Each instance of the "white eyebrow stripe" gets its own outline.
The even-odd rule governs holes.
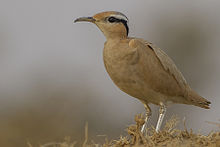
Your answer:
[[[120,14],[113,14],[110,16],[112,16],[118,19],[122,19],[127,21],[128,23],[128,18],[127,17]]]

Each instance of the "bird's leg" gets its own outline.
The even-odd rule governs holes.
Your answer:
[[[166,112],[166,106],[163,104],[161,104],[159,111],[159,117],[156,127],[156,132],[158,132],[159,131],[162,124],[162,122]]]
[[[144,103],[144,106],[146,111],[146,115],[145,122],[142,127],[141,130],[142,133],[144,134],[145,133],[147,124],[149,120],[149,118],[151,115],[151,110],[149,106],[147,105],[149,104]]]

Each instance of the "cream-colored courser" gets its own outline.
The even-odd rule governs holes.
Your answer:
[[[151,43],[142,39],[137,38],[129,37],[128,36],[129,29],[127,24],[128,20],[126,16],[119,12],[111,11],[96,14],[92,17],[82,17],[75,20],[75,22],[84,21],[91,22],[97,25],[99,29],[103,32],[107,40],[104,46],[103,56],[105,67],[109,75],[113,81],[121,90],[130,95],[138,99],[143,102],[146,109],[146,119],[141,131],[144,132],[148,119],[151,114],[151,110],[148,104],[152,103],[160,106],[160,112],[159,117],[156,128],[157,133],[160,129],[164,115],[166,111],[167,104],[168,102],[192,105],[198,106],[207,109],[209,109],[210,102],[199,95],[190,88],[180,71],[177,68],[172,60],[162,50]]]

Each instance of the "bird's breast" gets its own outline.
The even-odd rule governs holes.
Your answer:
[[[140,76],[134,76],[138,74],[137,66],[135,65],[138,61],[138,55],[135,50],[129,50],[128,48],[124,48],[119,45],[118,46],[110,48],[111,47],[105,46],[103,53],[103,58],[105,67],[109,75],[113,81],[120,89],[128,94],[137,98],[139,98],[143,97],[143,96],[140,91],[143,91],[143,87],[144,83],[143,82],[140,78]]]

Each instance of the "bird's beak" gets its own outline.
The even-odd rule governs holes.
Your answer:
[[[90,22],[94,23],[95,21],[96,20],[92,17],[79,17],[81,18],[76,18],[78,19],[74,20],[74,23],[78,22],[87,21],[85,22]]]

